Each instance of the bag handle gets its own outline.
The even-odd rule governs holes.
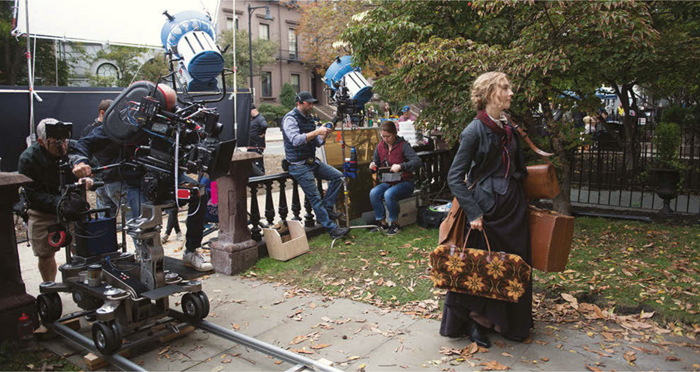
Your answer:
[[[513,121],[511,117],[507,117],[509,121],[513,124],[513,126],[534,152],[542,158],[547,164],[552,165],[548,158],[549,157],[554,155],[554,153],[549,153],[542,150],[537,147],[532,141],[524,130],[514,121]]]
[[[462,249],[462,253],[464,253],[464,251],[466,248],[468,240],[470,234],[473,229],[471,227],[468,231],[466,236],[464,242]],[[491,251],[490,244],[487,237],[485,230],[482,227],[482,231],[484,235],[485,240],[486,240],[487,247],[489,254],[489,258],[491,255]]]

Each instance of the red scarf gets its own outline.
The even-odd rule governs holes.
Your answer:
[[[477,113],[477,118],[483,123],[495,134],[500,136],[500,146],[502,154],[502,162],[506,167],[505,177],[507,177],[509,172],[510,164],[509,147],[512,141],[512,136],[513,130],[509,123],[504,124],[503,128],[494,122],[486,112],[485,110],[482,110]]]

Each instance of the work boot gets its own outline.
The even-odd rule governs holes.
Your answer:
[[[337,220],[343,216],[342,213],[335,212],[331,210],[328,210],[328,213],[329,219],[333,220]]]
[[[204,272],[213,270],[213,265],[210,263],[205,261],[204,257],[199,253],[195,251],[186,251],[183,256],[183,262],[184,266],[192,267],[198,271]]]
[[[329,232],[330,237],[333,239],[335,239],[343,236],[347,234],[350,230],[349,228],[340,227],[336,227],[335,229]]]

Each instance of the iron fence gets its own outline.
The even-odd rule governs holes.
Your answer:
[[[654,170],[654,161],[657,151],[653,144],[655,121],[653,117],[646,117],[644,125],[637,125],[638,138],[633,145],[628,143],[631,139],[624,138],[624,131],[621,124],[616,121],[608,121],[608,128],[614,129],[615,132],[601,130],[591,135],[589,144],[576,149],[572,160],[571,173],[571,203],[601,205],[648,210],[660,210],[664,201],[656,195],[658,179]],[[683,138],[679,153],[679,160],[683,167],[679,184],[678,195],[670,204],[677,213],[700,214],[700,124],[683,126]]]

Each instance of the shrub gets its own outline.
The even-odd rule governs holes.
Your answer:
[[[263,103],[258,106],[259,113],[263,115],[267,122],[269,127],[276,127],[280,126],[282,118],[291,110],[279,105],[265,104]]]
[[[693,118],[692,109],[686,108],[679,106],[672,106],[665,109],[662,114],[661,122],[671,123],[675,123],[681,126],[692,122]]]
[[[280,99],[281,105],[289,110],[293,109],[295,105],[297,91],[288,83],[284,83],[280,95]]]
[[[681,165],[679,159],[679,150],[682,139],[681,129],[678,124],[671,122],[660,122],[655,129],[655,135],[653,139],[653,143],[656,150],[656,162],[659,167],[670,169],[679,169]]]

